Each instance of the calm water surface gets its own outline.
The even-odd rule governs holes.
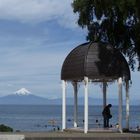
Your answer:
[[[46,105],[1,105],[0,108],[0,124],[5,124],[11,127],[16,131],[16,130],[25,131],[48,131],[60,128],[61,130],[61,106],[57,105],[52,106]],[[102,127],[102,106],[89,106],[89,127]],[[130,111],[130,125],[133,129],[134,128],[138,125],[140,126],[140,106],[131,106]],[[73,124],[73,106],[67,106],[67,126],[72,128]],[[113,117],[110,122],[113,126],[114,125],[118,122],[118,108],[117,106],[113,106],[111,110]],[[84,107],[79,105],[78,110],[78,114],[79,126],[83,127],[84,113]],[[125,126],[125,109],[124,107],[123,118],[123,126]],[[97,125],[96,120],[98,120],[98,124]]]

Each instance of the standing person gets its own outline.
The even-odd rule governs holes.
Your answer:
[[[110,108],[113,106],[110,104],[108,104],[103,110],[102,114],[104,119],[104,128],[109,127],[109,119],[113,118],[112,117],[111,113],[110,112]]]

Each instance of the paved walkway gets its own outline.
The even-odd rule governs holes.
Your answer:
[[[24,135],[25,136],[25,140],[140,140],[140,133],[111,133],[95,132],[86,134],[78,132],[77,133],[73,132],[17,132],[19,133],[14,133],[14,135],[16,134],[20,135]],[[1,133],[6,135],[10,133]]]

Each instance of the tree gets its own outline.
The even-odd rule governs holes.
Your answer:
[[[132,70],[134,70],[137,65],[136,62],[138,62],[138,70],[140,70],[140,0],[73,0],[72,6],[73,8],[73,12],[79,14],[78,23],[79,27],[86,28],[88,32],[87,37],[86,39],[90,41],[100,41],[107,42],[111,43],[114,47],[118,49],[128,58],[128,62]]]

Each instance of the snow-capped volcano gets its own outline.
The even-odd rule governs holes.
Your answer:
[[[20,89],[15,92],[13,92],[17,95],[28,95],[32,92],[28,91],[26,88],[22,88]]]

